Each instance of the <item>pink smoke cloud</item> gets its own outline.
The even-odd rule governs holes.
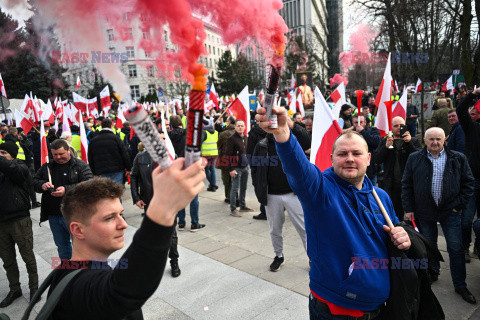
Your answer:
[[[334,77],[329,79],[330,81],[330,87],[332,88],[335,84],[339,84],[343,82],[344,82],[345,86],[348,84],[348,81],[346,77],[342,76],[339,74],[335,74]]]
[[[378,60],[378,56],[372,57],[370,50],[370,46],[372,42],[378,34],[378,32],[372,29],[370,25],[363,23],[359,23],[357,27],[355,32],[350,35],[349,39],[349,43],[351,47],[351,51],[340,53],[339,59],[343,66],[343,74],[347,74],[348,68],[352,66],[357,63],[370,63],[374,60]]]

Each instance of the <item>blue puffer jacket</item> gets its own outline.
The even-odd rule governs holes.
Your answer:
[[[388,266],[380,262],[388,260],[386,241],[390,241],[387,234],[381,227],[387,224],[372,194],[373,186],[370,180],[365,176],[362,189],[358,189],[335,174],[332,167],[322,173],[319,168],[308,161],[295,136],[291,134],[289,141],[282,143],[276,143],[276,149],[292,190],[297,194],[304,212],[307,237],[307,253],[311,260],[310,279],[310,287],[313,292],[329,302],[347,308],[367,311],[377,309],[388,299],[390,292],[390,282]],[[398,223],[392,203],[385,191],[375,188],[393,223]],[[372,268],[358,266],[358,260],[369,262]]]

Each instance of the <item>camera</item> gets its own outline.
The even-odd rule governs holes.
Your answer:
[[[402,124],[401,126],[400,124],[400,135],[402,138],[404,134],[408,131],[408,127],[407,126]]]

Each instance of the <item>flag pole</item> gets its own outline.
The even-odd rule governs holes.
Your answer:
[[[394,227],[394,226],[384,207],[375,190],[375,188],[373,188],[372,191],[372,193],[374,197],[387,224],[390,229],[393,229]]]
[[[214,124],[218,122],[220,118],[222,118],[224,114],[225,114],[232,104],[231,102],[230,105],[227,106],[224,111],[220,116],[215,122]]]

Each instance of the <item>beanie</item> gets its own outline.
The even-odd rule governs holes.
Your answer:
[[[16,159],[18,152],[18,147],[14,142],[10,141],[7,141],[1,144],[0,145],[0,150],[4,150],[8,152],[12,158]]]

